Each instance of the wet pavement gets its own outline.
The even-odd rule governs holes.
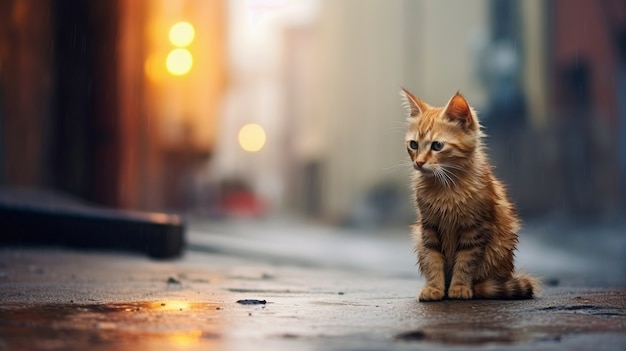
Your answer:
[[[139,255],[110,252],[88,252],[64,249],[0,248],[0,350],[204,350],[208,349],[231,350],[404,350],[493,349],[516,350],[626,350],[626,288],[621,237],[606,239],[613,251],[603,250],[602,238],[595,244],[604,255],[596,259],[594,251],[585,255],[574,247],[555,245],[550,237],[543,241],[532,235],[523,236],[517,263],[534,273],[540,274],[547,283],[541,298],[524,301],[448,301],[420,304],[414,297],[423,282],[416,271],[408,237],[402,230],[374,230],[365,232],[275,221],[270,223],[194,223],[188,237],[189,249],[180,260],[156,261]],[[552,228],[542,224],[529,227],[536,233]]]

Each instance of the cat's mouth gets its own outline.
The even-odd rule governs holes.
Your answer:
[[[424,175],[429,176],[433,176],[434,174],[434,170],[425,165],[420,167],[419,167],[416,165],[414,165],[414,169]]]

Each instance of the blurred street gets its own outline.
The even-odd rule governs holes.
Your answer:
[[[223,253],[268,260],[274,262],[307,266],[357,269],[399,277],[419,279],[408,228],[396,227],[381,229],[340,228],[297,221],[289,218],[261,221],[229,221],[221,222],[195,221],[189,233],[189,248],[194,251],[210,251],[216,249]],[[623,234],[626,227],[626,223],[618,220],[580,224],[551,217],[543,220],[534,220],[525,224],[519,235],[520,241],[516,255],[516,266],[549,281],[558,280],[563,283],[575,283],[579,282],[618,285],[626,282],[626,238]]]
[[[588,233],[584,227],[568,228],[556,221],[529,223],[521,238],[518,266],[543,277],[546,286],[540,299],[525,301],[448,301],[426,304],[417,302],[415,296],[423,282],[417,273],[407,231],[401,229],[361,231],[328,227],[290,219],[218,222],[192,220],[187,252],[180,260],[158,261],[125,253],[77,251],[65,249],[1,248],[0,256],[0,350],[106,350],[110,349],[175,350],[215,349],[224,350],[309,350],[346,350],[463,349],[614,350],[626,348],[626,300],[624,238],[609,225],[596,232],[595,247],[578,243],[578,237]],[[571,239],[561,245],[551,241],[548,231],[571,230]]]

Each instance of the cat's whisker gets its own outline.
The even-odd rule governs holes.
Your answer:
[[[439,167],[438,170],[438,171],[441,175],[441,176],[445,181],[446,186],[450,189],[452,185],[456,186],[457,185],[455,181],[451,178],[450,174],[452,174],[451,172],[447,170],[443,167]]]
[[[435,169],[437,168],[433,169],[433,174],[437,180],[437,181],[442,182],[442,180],[441,180],[437,169]]]
[[[449,171],[450,170],[445,169],[445,171],[449,177],[453,176],[454,177],[457,179],[461,179],[461,177],[453,172]],[[456,186],[456,183],[455,184]]]
[[[448,177],[449,179],[450,177],[450,180],[454,186],[457,186],[456,182],[455,182],[453,178],[452,180],[452,176],[451,178],[449,174]],[[455,175],[454,173],[447,172],[450,174]]]
[[[384,171],[394,171],[400,168],[402,168],[409,172],[413,172],[413,163],[410,161],[403,160],[401,162],[391,166],[383,168]]]
[[[440,177],[439,172],[436,168],[435,170],[434,168],[433,173],[436,179],[440,182],[445,184]]]
[[[451,182],[456,188],[457,184],[451,176],[452,175],[458,178],[456,179],[460,179],[459,178],[456,174],[453,173],[448,170],[444,169],[445,172],[447,176]]]
[[[436,179],[441,183],[445,185],[445,183],[441,178],[438,171],[435,169],[434,171],[433,169],[433,173]]]
[[[390,128],[391,131],[401,133],[399,132],[404,133],[406,130],[406,125],[404,124],[400,125]]]
[[[396,132],[400,132],[404,133],[406,130],[406,126],[407,126],[406,122],[402,121],[395,121],[394,125],[391,129],[391,130]]]
[[[450,187],[448,186],[449,184],[448,177],[446,176],[445,171],[441,168],[439,168],[438,167],[437,172],[440,177],[440,179],[442,179],[447,187]]]
[[[458,179],[461,179],[461,176],[450,170],[451,169],[459,170],[465,172],[466,170],[465,168],[460,166],[454,165],[441,165],[441,166],[448,174],[453,176]]]
[[[455,184],[453,180],[447,175],[445,169],[438,167],[434,169],[434,173],[437,178],[444,185],[448,188],[451,188],[451,182]]]
[[[440,166],[444,168],[449,168],[464,171],[466,171],[466,168],[455,164],[441,164]]]

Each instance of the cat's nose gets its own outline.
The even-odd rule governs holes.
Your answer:
[[[423,167],[421,166],[423,166],[425,162],[421,161],[416,161],[415,163],[415,167],[416,169],[421,168]]]

